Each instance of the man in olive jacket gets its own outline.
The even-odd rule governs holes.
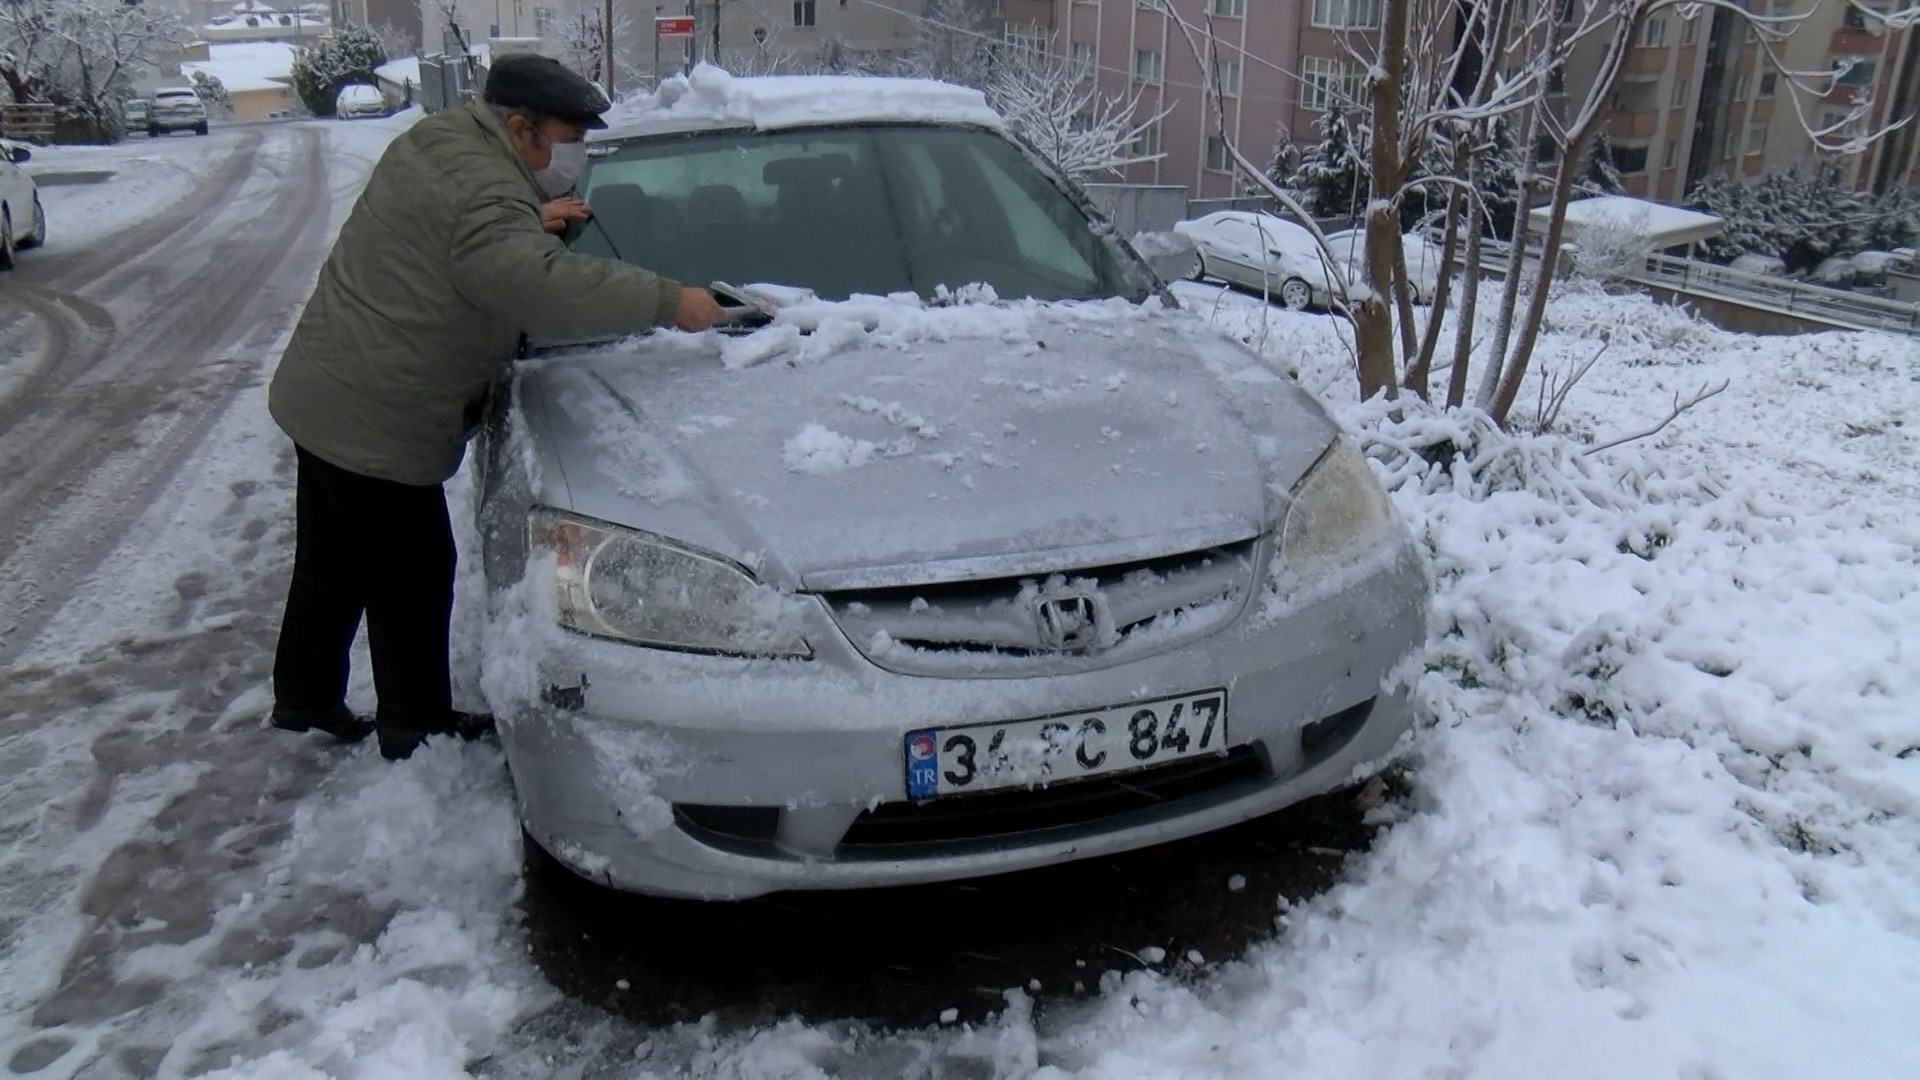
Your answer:
[[[578,339],[632,333],[660,325],[702,331],[723,314],[712,296],[619,261],[570,252],[543,218],[543,204],[570,191],[585,160],[584,136],[610,105],[592,84],[545,56],[502,56],[492,66],[481,103],[428,116],[395,140],[378,162],[331,252],[269,387],[269,413],[297,446],[296,554],[274,668],[275,727],[357,741],[376,729],[384,756],[403,759],[429,734],[476,734],[485,721],[452,711],[447,653],[456,552],[441,484],[456,472],[496,377],[510,361],[521,334]],[[379,709],[371,724],[345,706],[350,646],[365,615]],[[554,203],[547,216],[578,216],[579,205]]]

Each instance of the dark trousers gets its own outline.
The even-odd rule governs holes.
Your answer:
[[[352,473],[297,448],[296,555],[274,666],[276,707],[297,710],[333,710],[343,707],[350,669],[350,648],[364,614],[379,705],[375,722],[382,728],[428,731],[444,728],[451,716],[449,635],[456,553],[442,487],[402,484]]]

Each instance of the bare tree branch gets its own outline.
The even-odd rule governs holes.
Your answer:
[[[1590,456],[1629,443],[1657,435],[1682,414],[1728,389],[1731,380],[1723,380],[1719,386],[1710,388],[1703,384],[1700,390],[1683,401],[1678,392],[1675,393],[1672,408],[1667,416],[1654,426],[1643,431],[1623,436],[1583,450],[1583,456]]]

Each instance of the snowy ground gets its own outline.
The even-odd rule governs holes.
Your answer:
[[[436,746],[399,766],[262,731],[275,595],[291,547],[291,473],[259,392],[243,395],[206,447],[88,590],[91,617],[63,620],[0,692],[0,1061],[34,1076],[215,1074],[233,1076],[1171,1077],[1909,1077],[1920,1040],[1910,1018],[1920,987],[1920,466],[1920,347],[1873,334],[1759,340],[1717,332],[1639,298],[1576,294],[1555,301],[1540,366],[1563,372],[1611,337],[1607,355],[1572,395],[1557,432],[1509,438],[1469,418],[1357,405],[1336,323],[1185,285],[1191,307],[1321,393],[1366,447],[1430,556],[1438,594],[1407,796],[1381,811],[1389,825],[1328,894],[1275,910],[1271,940],[1204,964],[1096,962],[1081,1001],[1005,986],[1006,1008],[989,1021],[876,1029],[821,1017],[639,1026],[597,1001],[563,996],[529,956],[519,842],[501,756],[489,747]],[[1581,448],[1658,420],[1673,393],[1727,378],[1732,387],[1654,438],[1588,457]],[[464,579],[456,615],[463,696],[477,680],[476,583]],[[386,134],[338,124],[328,134],[369,162]],[[1115,942],[1145,961],[1177,941]],[[352,694],[370,701],[363,665]]]
[[[49,226],[48,250],[82,246],[137,222],[153,210],[179,199],[219,160],[232,129],[221,129],[207,137],[180,135],[157,139],[135,138],[110,147],[31,147],[34,156],[24,169],[39,178],[69,173],[76,182],[42,183],[39,189]],[[83,174],[106,175],[107,179],[84,183]]]

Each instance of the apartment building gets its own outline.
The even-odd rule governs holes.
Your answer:
[[[929,0],[670,0],[664,3],[633,5],[629,46],[643,67],[650,67],[656,44],[654,19],[659,16],[691,16],[696,20],[695,55],[701,59],[712,56],[717,23],[720,53],[730,66],[745,70],[764,70],[782,58],[809,66],[859,66],[885,63],[904,56],[918,41],[918,18],[924,16]],[[659,40],[663,67],[669,74],[684,65],[688,43],[679,39]]]
[[[1139,90],[1146,114],[1167,114],[1145,133],[1137,149],[1144,156],[1159,155],[1158,160],[1128,168],[1128,182],[1185,186],[1199,197],[1223,197],[1240,193],[1220,132],[1223,128],[1242,152],[1262,164],[1271,157],[1278,132],[1293,119],[1301,98],[1294,62],[1300,47],[1300,0],[997,0],[1008,40],[1044,41],[1088,72],[1104,96],[1130,96]],[[1199,56],[1178,23],[1204,26],[1211,20],[1213,38],[1199,40]],[[1222,92],[1220,116],[1211,115],[1206,103],[1205,82],[1216,77]]]

